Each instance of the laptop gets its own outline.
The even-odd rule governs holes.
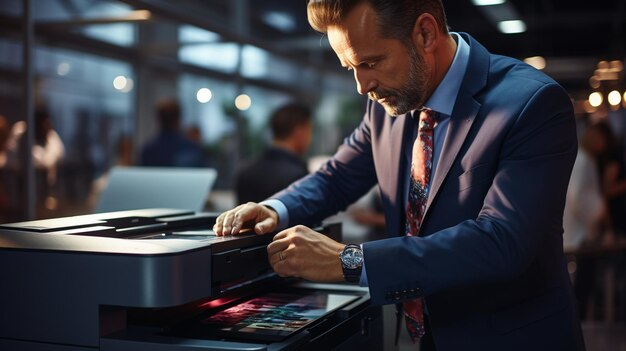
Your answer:
[[[207,197],[217,179],[217,170],[209,168],[137,167],[114,167],[110,172],[107,185],[101,193],[96,205],[95,212],[99,213],[115,211],[151,208],[160,208],[181,209],[197,211],[203,211]]]

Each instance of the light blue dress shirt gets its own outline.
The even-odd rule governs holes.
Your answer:
[[[437,120],[434,129],[433,161],[432,174],[435,174],[435,170],[440,156],[449,122],[460,87],[469,62],[469,57],[470,47],[457,33],[451,32],[451,34],[457,43],[457,49],[454,58],[450,67],[444,78],[426,103],[425,106],[437,112]],[[279,220],[277,230],[281,230],[286,229],[289,223],[288,211],[286,207],[280,200],[274,199],[270,199],[260,203],[272,208],[277,212]],[[410,167],[407,167],[404,179],[405,207],[407,206],[410,172]],[[412,151],[413,143],[407,143],[404,147],[404,152],[409,165],[412,161]],[[364,256],[364,260],[360,282],[360,286],[368,286],[365,264],[366,259]],[[415,126],[412,139],[413,141],[417,135],[417,129]],[[414,125],[417,126],[417,122],[413,121]]]

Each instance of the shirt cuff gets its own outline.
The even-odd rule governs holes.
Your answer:
[[[368,282],[366,273],[365,260],[365,256],[363,256],[362,267],[361,274],[359,282],[359,286],[364,287],[368,287]],[[360,245],[362,252],[363,250],[363,245],[362,244]]]
[[[275,211],[278,216],[278,223],[275,231],[281,231],[287,228],[289,223],[289,216],[288,211],[286,207],[282,201],[275,199],[269,199],[264,201],[259,204],[269,207]]]

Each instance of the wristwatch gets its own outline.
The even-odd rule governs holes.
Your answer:
[[[340,261],[342,265],[343,272],[344,278],[347,282],[354,283],[359,282],[361,274],[363,261],[363,253],[361,247],[358,245],[350,244],[345,246],[345,247],[339,255]]]

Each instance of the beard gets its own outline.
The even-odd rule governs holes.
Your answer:
[[[392,116],[396,116],[401,115],[422,107],[425,102],[427,73],[428,71],[423,58],[416,52],[415,47],[411,44],[407,45],[409,60],[409,71],[407,79],[403,86],[397,89],[386,89],[380,88],[368,93],[368,97],[374,101],[385,99],[381,103],[387,113]]]

